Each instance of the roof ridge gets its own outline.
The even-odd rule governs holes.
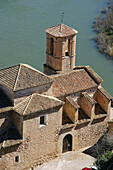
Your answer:
[[[87,71],[83,68],[82,68],[78,70],[74,70],[67,72],[63,72],[65,73],[51,75],[50,78],[54,79],[53,78],[64,76],[67,75],[74,73],[82,71],[80,70],[84,71],[82,70]]]
[[[21,67],[22,64],[18,64],[20,65],[19,68],[15,81],[15,83],[13,87],[13,90],[15,90],[18,79],[20,73]]]
[[[17,107],[28,99],[31,95],[28,96],[24,99],[15,105],[13,108],[17,108]]]
[[[29,98],[28,102],[24,110],[23,114],[24,116],[24,114],[27,109],[27,107],[28,107],[30,103],[32,98],[33,98],[34,94],[33,93],[30,97],[29,95],[30,99]]]
[[[42,94],[35,93],[32,95],[36,95],[40,96],[54,100],[56,100],[56,101],[64,103],[64,102],[53,96],[46,95]]]
[[[28,64],[21,64],[21,66],[24,66],[37,72],[45,76],[46,77],[51,79],[51,78],[37,69],[33,67]]]

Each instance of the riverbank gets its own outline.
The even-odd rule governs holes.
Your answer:
[[[100,14],[99,15],[96,19],[93,25],[94,30],[96,33],[95,42],[96,40],[98,50],[103,53],[113,58],[113,3],[111,3],[108,8],[104,8],[102,9]]]

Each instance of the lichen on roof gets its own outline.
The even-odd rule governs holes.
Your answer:
[[[66,98],[75,109],[81,108],[80,107],[77,102],[78,101],[74,101],[74,99],[70,96],[66,97]]]
[[[51,96],[44,95],[35,93],[36,94],[33,94],[29,96],[24,100],[18,104],[18,105],[13,108],[13,110],[14,110],[20,114],[24,115],[28,115],[29,114],[34,113],[45,110],[53,108],[64,104],[64,102],[62,102],[62,101]]]
[[[56,97],[64,96],[73,94],[74,93],[86,90],[86,89],[90,89],[98,86],[97,84],[87,72],[85,69],[81,69],[77,70],[74,70],[68,73],[61,74],[57,74],[53,76],[50,77],[53,78],[54,81],[52,85],[53,89],[53,95]]]
[[[93,105],[97,103],[93,98],[89,96],[87,92],[82,92],[81,95],[82,97],[82,95]]]
[[[77,34],[79,32],[70,27],[63,24],[58,24],[60,25],[56,25],[45,30],[45,32],[52,35],[56,37],[64,37]]]
[[[50,78],[46,75],[37,70],[30,66],[26,64],[19,64],[17,65],[16,65],[6,68],[0,70],[0,85],[4,86],[9,89],[13,91],[17,91],[20,90],[34,87],[39,86],[43,84],[45,84],[52,83],[52,79]]]

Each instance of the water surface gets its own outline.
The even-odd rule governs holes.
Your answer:
[[[49,27],[60,23],[61,18],[61,14],[64,10],[65,13],[64,18],[64,24],[72,27],[78,31],[77,40],[76,61],[76,65],[89,65],[102,77],[104,81],[102,84],[107,91],[113,96],[113,60],[108,59],[103,55],[98,52],[95,46],[95,44],[91,39],[94,35],[92,28],[92,23],[102,7],[107,5],[108,1],[104,0],[4,0],[0,0],[0,68],[20,63],[27,63],[41,71],[43,71],[43,64],[46,60],[45,50],[46,52],[46,36],[44,30]]]

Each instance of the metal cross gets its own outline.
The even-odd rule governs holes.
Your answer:
[[[62,12],[61,19],[61,25],[63,22],[64,12]]]

